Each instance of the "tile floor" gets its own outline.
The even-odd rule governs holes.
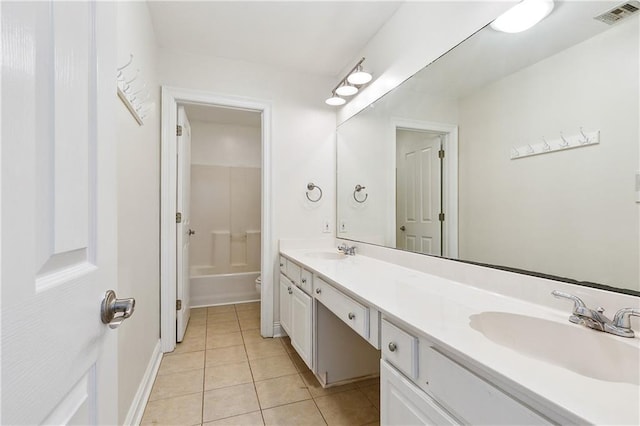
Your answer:
[[[291,345],[288,338],[263,339],[259,332],[259,302],[193,309],[184,341],[178,345],[174,352],[164,356],[143,417],[142,424],[191,425],[379,425],[379,379],[374,379],[324,390]]]

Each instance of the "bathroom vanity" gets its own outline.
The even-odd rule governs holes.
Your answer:
[[[281,246],[280,314],[282,326],[291,337],[293,346],[325,387],[379,374],[381,379],[381,424],[640,424],[640,339],[616,337],[567,322],[572,309],[558,310],[555,305],[538,302],[545,296],[528,289],[529,294],[517,297],[492,289],[480,288],[397,264],[366,255],[346,256],[332,249],[289,249]],[[607,292],[585,288],[579,294],[597,297]],[[638,298],[622,295],[624,301],[637,308]],[[565,292],[579,287],[557,282],[557,287]],[[553,300],[546,287],[540,287]]]

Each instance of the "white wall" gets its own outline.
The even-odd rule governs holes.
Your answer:
[[[460,258],[503,265],[607,284],[615,287],[638,288],[639,231],[633,181],[637,168],[639,131],[638,78],[639,73],[638,20],[632,20],[615,26],[597,36],[509,76],[460,101]],[[514,160],[510,159],[510,147],[539,143],[544,135],[549,140],[578,134],[581,126],[587,131],[601,130],[601,143],[597,145]]]
[[[319,238],[333,235],[335,212],[335,110],[324,104],[326,92],[334,84],[333,79],[278,70],[256,64],[220,58],[193,55],[159,49],[159,68],[161,84],[176,87],[201,90],[222,95],[248,98],[270,102],[272,108],[271,147],[264,155],[271,155],[274,172],[272,178],[273,230],[272,253],[277,254],[277,241],[281,238]],[[310,181],[318,185],[325,191],[322,200],[317,203],[310,203],[305,196],[306,186]],[[325,220],[330,222],[331,234],[322,234],[322,225]],[[274,312],[278,321],[277,291],[275,291]],[[274,267],[277,260],[275,256],[272,260]]]
[[[511,1],[426,1],[422,2],[405,2],[392,17],[359,53],[340,75],[340,77],[347,73],[360,57],[366,57],[365,68],[373,72],[374,81],[338,111],[338,124],[343,122],[426,66],[482,27],[486,25],[515,3]]]
[[[118,388],[119,424],[124,422],[159,338],[159,89],[156,71],[156,42],[146,3],[142,2],[117,2],[117,60],[120,65],[126,63],[131,52],[134,56],[134,67],[140,69],[140,79],[146,81],[151,94],[151,101],[156,103],[155,109],[146,120],[140,127],[114,93],[117,113],[117,139],[114,143],[118,160],[118,297],[135,297],[137,301],[134,315],[118,329]]]
[[[207,122],[195,120],[190,120],[192,131],[191,164],[261,168],[261,129],[257,126],[250,126]]]

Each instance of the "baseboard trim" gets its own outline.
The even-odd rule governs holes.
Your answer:
[[[155,378],[159,369],[163,354],[161,350],[161,341],[159,340],[155,347],[148,365],[137,391],[131,404],[123,425],[138,425],[141,423],[145,408],[149,398]]]
[[[273,329],[273,337],[283,337],[288,336],[288,335],[279,322],[274,322]]]

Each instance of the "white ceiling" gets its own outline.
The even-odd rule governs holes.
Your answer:
[[[199,121],[220,124],[259,127],[261,124],[261,113],[256,111],[251,111],[226,107],[217,107],[208,105],[188,104],[184,106],[187,116],[190,121]]]
[[[160,47],[198,54],[222,57],[262,64],[283,69],[329,76],[335,76],[352,62],[356,63],[358,53],[394,13],[403,2],[397,1],[198,1],[149,1],[148,5],[157,39]]]

